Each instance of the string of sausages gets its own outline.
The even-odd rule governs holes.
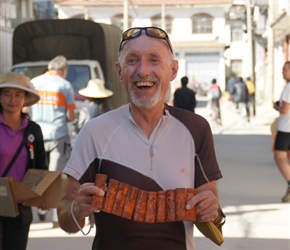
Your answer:
[[[195,207],[187,211],[185,207],[187,203],[196,193],[196,189],[192,188],[177,188],[173,190],[163,190],[155,192],[146,191],[111,178],[106,191],[105,196],[101,196],[93,195],[92,198],[91,205],[97,210],[123,217],[137,222],[154,223],[181,221],[196,221],[196,212]],[[103,174],[96,174],[94,185],[105,191],[107,179],[107,175]]]

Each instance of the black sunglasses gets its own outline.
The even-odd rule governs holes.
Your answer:
[[[136,28],[131,28],[125,31],[122,35],[121,41],[119,49],[119,53],[121,51],[123,47],[123,43],[127,40],[129,40],[137,37],[141,35],[143,30],[144,30],[147,36],[160,39],[165,40],[169,47],[172,54],[173,54],[173,51],[172,46],[167,33],[163,30],[157,27],[138,27]]]

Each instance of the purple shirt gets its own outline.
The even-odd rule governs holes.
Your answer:
[[[19,146],[23,139],[23,134],[28,122],[27,118],[23,119],[21,125],[15,133],[13,130],[4,120],[2,115],[0,112],[0,175],[1,177],[17,150]],[[19,181],[21,181],[24,177],[27,164],[27,158],[28,156],[27,151],[24,146],[18,157],[6,177],[13,177]]]

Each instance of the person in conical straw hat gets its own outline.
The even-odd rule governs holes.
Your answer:
[[[37,91],[32,83],[31,83],[29,78],[22,74],[14,72],[9,72],[1,75],[0,82],[0,86],[1,90],[4,88],[12,88],[20,90],[22,90],[25,92],[25,96],[23,106],[30,106],[36,103],[40,100],[40,97]]]
[[[29,168],[47,169],[42,131],[39,125],[31,120],[28,114],[23,112],[23,108],[37,103],[41,98],[28,77],[22,74],[14,72],[5,73],[0,76],[0,160],[0,177],[12,177],[21,182]],[[31,207],[24,206],[22,201],[17,201],[19,213],[16,217],[11,217],[12,215],[5,214],[0,216],[0,223],[2,227],[0,234],[1,241],[0,244],[0,249],[14,249],[25,250],[27,244],[29,229],[32,219],[32,212]],[[45,203],[38,206],[46,209]]]
[[[81,95],[86,97],[88,101],[88,106],[82,108],[79,113],[79,118],[77,123],[76,132],[79,132],[82,127],[85,123],[91,119],[96,117],[112,109],[108,102],[108,98],[112,96],[113,92],[110,90],[105,88],[105,83],[101,80],[97,78],[90,80],[89,81],[86,88],[81,89],[77,92]]]

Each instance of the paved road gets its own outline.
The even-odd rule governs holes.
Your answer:
[[[290,250],[290,204],[282,204],[280,200],[286,189],[285,184],[275,165],[271,148],[271,138],[269,125],[277,114],[272,108],[270,103],[257,107],[257,116],[252,118],[250,123],[245,122],[226,100],[222,100],[221,107],[223,127],[213,127],[214,137],[217,156],[224,178],[218,181],[219,195],[222,207],[227,216],[227,221],[223,229],[226,242],[219,248],[195,230],[195,240],[196,250],[204,249],[209,250]],[[31,228],[27,250],[43,250],[90,249],[95,229],[87,237],[80,234],[69,235],[60,229],[51,229],[52,223],[39,223],[36,215]],[[210,120],[209,113],[206,107],[206,100],[199,98],[196,112]],[[87,226],[84,230],[88,230]]]

